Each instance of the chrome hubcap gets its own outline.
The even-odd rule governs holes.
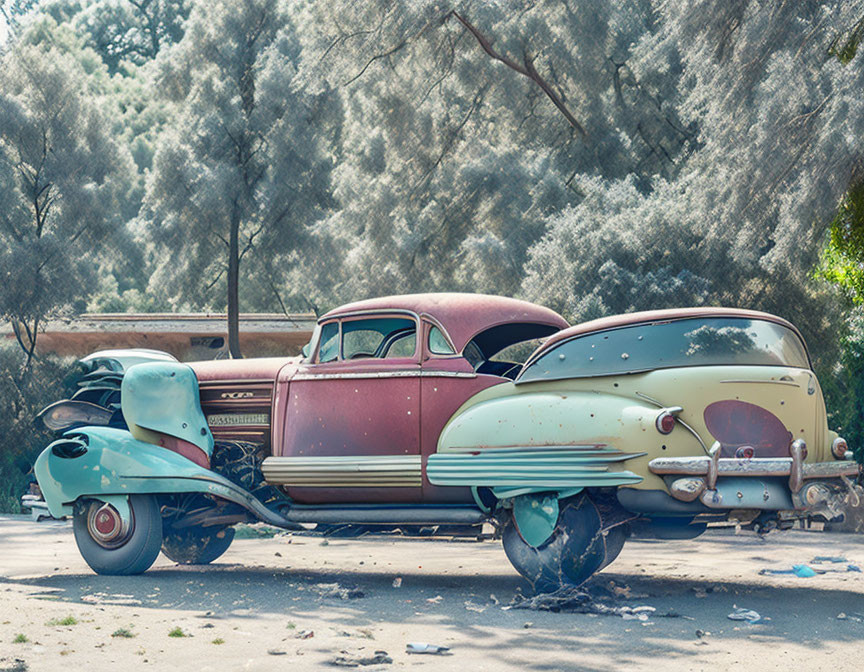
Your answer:
[[[88,532],[97,543],[105,548],[116,548],[122,545],[130,536],[132,529],[131,521],[124,521],[118,511],[110,504],[99,502],[92,502],[88,510],[87,521]]]

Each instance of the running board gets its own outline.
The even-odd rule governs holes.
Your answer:
[[[369,508],[349,507],[341,508],[305,506],[295,505],[281,512],[285,519],[293,523],[307,523],[385,525],[414,524],[425,525],[450,524],[471,525],[486,522],[490,517],[475,507],[415,507]]]

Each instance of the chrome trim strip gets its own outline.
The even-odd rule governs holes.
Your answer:
[[[269,378],[267,379],[221,379],[215,380],[199,381],[199,387],[207,389],[215,387],[222,387],[228,385],[242,384],[261,385],[265,385],[273,386],[275,378]]]
[[[369,372],[355,373],[315,373],[299,374],[293,377],[291,381],[325,380],[336,379],[368,379],[417,377],[430,378],[476,378],[478,374],[465,372],[431,371],[410,370],[410,371]]]
[[[792,381],[753,379],[730,379],[728,380],[721,380],[720,383],[723,384],[729,383],[734,384],[756,384],[760,383],[771,384],[775,384],[798,387],[800,389],[801,385]]]
[[[420,487],[422,483],[422,459],[420,455],[381,455],[377,456],[337,456],[315,457],[298,456],[280,457],[269,457],[264,460],[261,467],[266,481],[273,484],[293,486],[320,487]]]

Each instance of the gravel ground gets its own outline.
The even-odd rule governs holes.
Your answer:
[[[842,670],[859,668],[864,627],[864,574],[846,570],[846,563],[818,565],[834,571],[809,578],[759,574],[761,568],[785,569],[819,555],[842,556],[864,568],[864,536],[796,531],[774,533],[765,539],[715,530],[693,541],[628,541],[619,559],[592,580],[591,590],[612,607],[655,607],[643,620],[615,615],[540,612],[505,608],[529,587],[510,567],[498,542],[395,539],[388,537],[324,540],[315,536],[285,534],[271,538],[239,540],[211,567],[176,566],[162,556],[150,571],[138,577],[100,577],[91,572],[79,555],[68,523],[35,523],[22,516],[0,516],[0,671],[77,669],[90,671],[131,669],[176,670],[316,670],[363,663],[362,670],[598,670],[665,669]],[[410,655],[404,649],[410,641],[450,646],[449,655]],[[754,624],[727,619],[737,606],[755,610],[766,619]]]

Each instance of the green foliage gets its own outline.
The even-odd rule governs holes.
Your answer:
[[[73,616],[70,615],[63,618],[57,618],[51,619],[46,622],[46,626],[73,626],[78,624],[78,620]]]
[[[26,492],[31,467],[39,453],[55,437],[34,419],[37,413],[50,403],[59,399],[66,398],[71,394],[75,369],[71,361],[53,358],[36,358],[29,367],[25,368],[25,357],[16,345],[6,342],[0,345],[0,434],[2,445],[0,452],[0,511],[19,511],[20,496]]]
[[[864,180],[852,186],[842,199],[836,215],[830,224],[827,242],[816,271],[817,276],[839,287],[854,304],[864,304]]]
[[[129,629],[123,628],[119,628],[113,632],[111,636],[117,638],[133,638],[138,636]]]
[[[855,57],[862,40],[864,40],[864,18],[860,18],[850,31],[838,35],[832,43],[828,52],[837,57],[840,62],[844,65],[848,65]]]
[[[190,636],[182,630],[182,628],[176,625],[170,632],[169,630],[168,636],[174,638],[182,638]]]
[[[846,439],[849,446],[853,449],[856,460],[860,463],[864,463],[864,308],[856,307],[851,312],[841,330],[842,335],[839,360],[831,366],[817,371],[826,401],[829,426]]]
[[[25,635],[23,633],[19,633],[12,639],[13,643],[25,643],[29,642],[29,638]]]

